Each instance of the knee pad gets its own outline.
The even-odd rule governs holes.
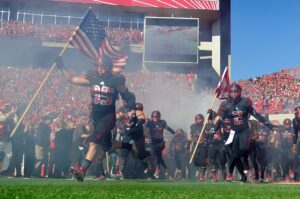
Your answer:
[[[5,152],[4,151],[0,151],[0,161],[4,161],[5,157]]]

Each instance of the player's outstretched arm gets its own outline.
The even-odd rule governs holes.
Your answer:
[[[65,66],[61,57],[59,55],[56,60],[57,67],[59,68],[62,73],[62,74],[70,83],[81,86],[89,86],[90,84],[89,80],[84,76],[76,76],[71,73]]]
[[[263,116],[259,113],[251,106],[250,109],[249,113],[254,117],[260,122],[266,126],[271,130],[273,131],[273,128],[276,127],[276,126],[271,123],[267,118]]]
[[[166,124],[164,124],[165,127],[164,128],[169,132],[174,135],[175,135],[176,132],[170,127],[167,125],[166,121],[162,121]]]
[[[118,85],[117,89],[121,96],[127,103],[128,108],[132,109],[131,110],[135,109],[136,99],[134,93],[130,92],[126,86],[125,85],[125,77],[121,75],[119,75],[117,81],[118,81]]]

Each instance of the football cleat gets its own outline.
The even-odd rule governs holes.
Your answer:
[[[228,173],[226,177],[226,181],[227,181],[231,182],[233,178],[232,174]]]
[[[201,181],[205,181],[205,176],[204,175],[200,175],[199,180]]]
[[[124,180],[124,176],[122,171],[116,171],[116,174],[115,172],[116,179],[123,180]]]
[[[85,174],[84,169],[81,167],[71,167],[70,169],[70,173],[74,175],[74,176],[77,180],[79,182],[83,182]]]

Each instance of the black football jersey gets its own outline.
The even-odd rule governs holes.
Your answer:
[[[193,140],[190,140],[194,143],[196,143],[200,134],[201,131],[203,127],[204,126],[196,123],[192,124],[190,127],[190,131],[191,139]]]
[[[150,120],[146,123],[146,127],[149,128],[150,133],[153,141],[157,141],[165,139],[164,138],[163,134],[164,130],[165,129],[172,133],[173,134],[175,133],[174,130],[167,126],[167,124],[165,120],[161,120],[157,122],[155,122],[151,120]]]
[[[174,146],[175,151],[177,152],[181,152],[186,150],[187,141],[187,137],[186,134],[184,134],[178,137],[174,136],[174,137],[171,142]]]
[[[202,130],[203,125],[202,125],[195,123],[190,126],[190,132],[191,138],[193,143],[196,143],[199,137]],[[212,128],[214,127],[210,124],[206,124],[204,131],[202,135],[203,141],[208,142],[206,141],[211,141],[213,138],[213,136],[211,129]]]
[[[253,109],[251,100],[248,98],[242,98],[238,101],[234,100],[227,100],[221,103],[220,107],[218,111],[218,115],[223,119],[227,118],[229,121],[231,129],[237,132],[240,132],[247,128],[249,128],[248,120],[248,116],[249,114],[252,110]]]
[[[87,74],[87,78],[90,82],[91,101],[92,109],[92,116],[99,115],[97,116],[102,115],[113,112],[114,113],[116,108],[115,107],[115,103],[118,96],[118,87],[125,84],[125,79],[123,75],[118,75],[106,74],[102,76],[100,76],[96,73],[95,72],[91,72]]]

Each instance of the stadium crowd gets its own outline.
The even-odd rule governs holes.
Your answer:
[[[31,111],[31,115],[41,117],[43,114],[48,113],[56,112],[58,115],[69,114],[76,118],[88,115],[88,107],[84,107],[89,101],[86,89],[78,88],[68,83],[58,74],[54,73],[50,78],[46,85],[37,99]],[[128,73],[124,75],[127,77],[127,84],[130,89],[137,94],[137,100],[144,102],[147,106],[146,110],[153,110],[158,101],[154,99],[150,100],[150,96],[157,91],[159,85],[165,96],[175,96],[175,100],[179,93],[185,96],[192,96],[196,93],[192,91],[193,85],[189,81],[188,75],[182,74],[176,74],[168,72],[146,73],[137,72],[135,73]],[[33,95],[39,84],[48,71],[46,69],[26,67],[24,68],[4,67],[0,67],[0,74],[3,78],[0,80],[1,88],[1,99],[12,104],[24,107]],[[178,85],[177,90],[170,90],[174,85]]]
[[[75,87],[65,81],[61,76],[54,73],[48,81],[36,101],[33,105],[28,115],[24,120],[24,126],[38,127],[39,123],[43,121],[46,117],[51,118],[52,122],[51,127],[57,128],[64,119],[64,117],[71,117],[72,121],[77,123],[81,121],[87,122],[88,108],[89,99],[85,89]],[[24,67],[26,68],[0,67],[0,73],[3,78],[1,80],[1,106],[7,113],[7,107],[12,107],[9,105],[18,106],[18,116],[24,109],[24,107],[34,93],[38,85],[47,72],[47,69]],[[146,101],[149,110],[155,107],[155,102],[150,103],[152,100],[145,100],[150,98],[151,93],[155,93],[158,85],[166,85],[162,89],[166,95],[174,95],[180,93],[193,95],[192,86],[189,82],[187,75],[181,75],[164,72],[162,73],[138,73],[126,74],[127,78],[128,87],[140,96],[138,99]],[[175,94],[173,90],[167,89],[175,84],[179,86]],[[155,79],[156,85],[150,84]]]
[[[240,80],[239,83],[243,87],[245,96],[250,97],[253,101],[256,109],[264,114],[291,113],[293,112],[293,108],[299,103],[299,81],[295,76],[299,75],[297,68],[290,70],[284,70],[280,72],[262,76],[262,77],[253,78],[249,80]],[[14,21],[10,21],[8,22],[4,21],[0,23],[0,36],[23,37],[31,37],[39,39],[43,41],[59,41],[57,42],[67,41],[76,27],[75,26],[59,25],[52,25],[34,24],[26,22]],[[106,33],[111,43],[118,45],[120,44],[139,43],[143,40],[143,34],[139,29],[110,28],[106,27]],[[145,90],[143,85],[148,85],[149,82],[141,81],[144,77],[134,73],[127,76],[132,77],[132,81],[133,83],[128,86],[139,85],[132,89],[138,92],[147,92],[147,89]],[[161,75],[157,76],[156,74],[147,74],[145,80],[161,77]],[[174,81],[168,85],[170,85],[182,78],[180,75],[176,78],[170,78]],[[191,85],[184,83],[182,87],[188,87]],[[189,91],[184,88],[180,88],[182,92]],[[165,78],[169,81],[168,74],[164,74]],[[143,97],[142,101],[148,100],[148,97]],[[190,93],[186,93],[186,97],[190,95]],[[157,86],[162,81],[158,81]],[[151,103],[155,104],[153,101],[149,100]],[[146,95],[137,95],[141,97]],[[32,81],[36,81],[34,77]],[[176,96],[174,92],[172,96]]]
[[[43,24],[33,24],[28,22],[12,21],[4,21],[0,23],[0,36],[20,37],[27,38],[35,38],[43,41],[56,42],[66,42],[70,38],[72,34],[76,29],[76,27],[72,25],[68,26],[66,25],[62,25],[56,24],[58,25],[50,24],[45,25]],[[113,44],[118,44],[116,45],[125,44],[131,44],[129,43],[137,44],[143,41],[143,34],[139,29],[118,28],[106,27],[105,30],[109,40]]]
[[[299,106],[300,100],[300,93],[299,89],[300,83],[299,78],[299,67],[295,67],[295,68],[274,73],[255,78],[248,80],[240,80],[239,84],[243,87],[245,96],[249,97],[253,100],[256,110],[265,114],[293,113],[293,107]]]
[[[79,87],[75,87],[65,81],[60,74],[54,73],[45,86],[16,134],[9,139],[9,135],[15,123],[16,119],[24,109],[25,104],[29,101],[47,71],[46,69],[25,67],[26,68],[0,67],[1,105],[1,119],[6,118],[4,123],[0,124],[1,135],[0,139],[6,143],[10,140],[12,145],[12,156],[8,169],[1,174],[22,177],[21,165],[24,161],[24,176],[68,178],[70,166],[78,163],[86,151],[90,128],[88,124],[89,102],[87,90]],[[201,157],[195,157],[195,166],[187,164],[195,139],[192,128],[187,131],[177,129],[173,139],[168,141],[163,151],[168,167],[161,168],[157,166],[151,177],[159,178],[172,177],[179,179],[187,178],[205,180],[206,178],[214,181],[218,179],[215,174],[211,175],[215,168],[219,169],[219,179],[225,179],[224,158],[226,164],[226,155],[219,147],[212,162],[208,148],[202,148],[207,156]],[[255,108],[264,114],[285,113],[292,113],[294,108],[298,106],[299,100],[298,80],[299,68],[284,71],[248,80],[239,81],[243,89],[243,94],[253,99]],[[158,103],[171,109],[179,96],[193,97],[196,93],[189,81],[188,75],[170,73],[166,72],[148,73],[137,72],[125,74],[127,81],[127,87],[135,93],[138,101],[143,103],[146,114],[156,109]],[[284,178],[289,181],[293,176],[296,181],[298,176],[293,173],[300,173],[295,166],[292,151],[292,137],[291,120],[285,120],[276,131],[277,133],[266,133],[266,129],[258,125],[257,136],[252,137],[271,153],[264,154],[264,162],[260,159],[262,154],[257,155],[257,163],[266,170],[266,179],[260,174],[263,180],[279,180]],[[91,170],[91,174],[103,179],[107,176],[118,178],[141,178],[145,177],[144,171],[133,166],[135,161],[131,156],[126,156],[127,162],[121,169],[119,154],[110,154],[110,162],[103,162],[105,154],[101,153],[95,162],[95,168]],[[207,126],[207,147],[210,142],[220,144],[223,136],[211,137]],[[158,92],[157,87],[166,96],[174,96],[162,104],[161,99],[156,99],[154,93]],[[145,135],[146,146],[151,143],[151,137],[147,136],[147,129]],[[1,153],[0,157],[3,159],[9,155]],[[6,147],[2,142],[0,146],[1,150]],[[197,116],[195,122],[200,118],[204,117]],[[212,89],[204,91],[212,93]],[[111,169],[111,173],[104,172]],[[186,177],[185,170],[189,171]],[[176,84],[176,89],[169,89],[175,86]],[[107,164],[109,168],[105,169]]]

